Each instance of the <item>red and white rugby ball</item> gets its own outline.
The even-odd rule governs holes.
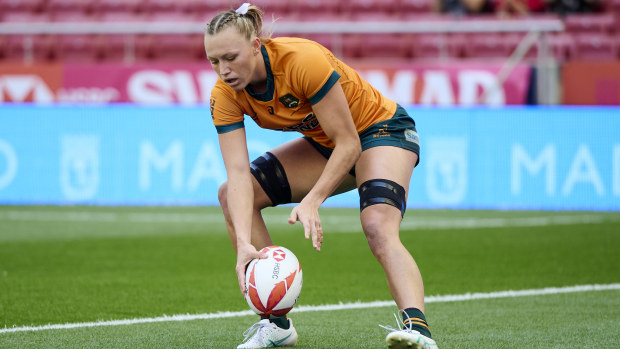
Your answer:
[[[279,246],[269,246],[260,250],[269,256],[265,259],[253,259],[248,266],[246,273],[246,293],[245,298],[251,309],[256,313],[262,317],[278,317],[287,314],[293,307],[296,303],[301,291],[303,278],[302,275],[302,269],[297,258],[289,249]]]

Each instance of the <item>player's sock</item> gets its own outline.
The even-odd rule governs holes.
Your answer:
[[[279,327],[286,330],[290,328],[289,320],[288,319],[286,315],[285,316],[279,317],[269,318],[269,321]]]
[[[412,329],[416,330],[425,336],[432,339],[429,327],[426,321],[425,316],[419,309],[415,308],[408,308],[403,310],[402,314],[403,322],[405,329]]]

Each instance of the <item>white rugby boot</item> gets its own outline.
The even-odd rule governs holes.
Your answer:
[[[386,337],[386,343],[388,348],[393,349],[399,349],[403,348],[410,349],[438,349],[436,342],[434,340],[423,335],[419,332],[403,325],[401,326],[402,322],[399,321],[399,317],[395,315],[397,326],[401,328],[393,328],[389,326],[378,325],[390,332]]]
[[[259,348],[281,347],[290,346],[295,346],[298,338],[298,336],[291,319],[289,319],[289,329],[283,329],[268,321],[268,319],[262,319],[244,332],[244,343],[240,344],[236,349]]]

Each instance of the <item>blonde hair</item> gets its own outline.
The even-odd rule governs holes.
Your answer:
[[[234,10],[223,11],[217,14],[207,25],[205,35],[214,35],[231,25],[234,25],[238,32],[243,35],[247,40],[251,40],[253,35],[262,39],[262,33],[263,11],[254,5],[250,5],[246,13],[244,14],[238,13]]]

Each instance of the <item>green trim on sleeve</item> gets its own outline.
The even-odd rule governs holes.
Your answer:
[[[218,134],[221,134],[233,131],[240,128],[244,128],[244,121],[240,121],[235,123],[226,125],[215,126]]]
[[[338,80],[341,76],[335,71],[333,71],[331,75],[324,85],[321,88],[316,94],[309,98],[310,103],[313,105],[319,102],[327,93],[331,88]]]

